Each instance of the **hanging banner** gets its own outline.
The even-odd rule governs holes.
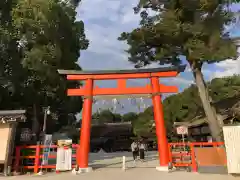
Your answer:
[[[71,139],[68,139],[64,140],[58,140],[57,145],[58,145],[57,152],[57,157],[56,170],[59,171],[67,171],[72,169],[72,141]]]
[[[46,147],[44,148],[43,149],[43,156],[42,165],[47,165],[48,163],[48,157],[50,152],[50,148],[52,143],[52,135],[48,134],[46,134],[44,138],[44,144],[42,144]]]
[[[140,108],[141,109],[145,110],[146,109],[146,105],[144,101],[144,98],[142,96],[140,99],[140,105],[141,103]]]

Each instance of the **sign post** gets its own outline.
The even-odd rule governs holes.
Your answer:
[[[44,144],[45,148],[43,150],[43,159],[42,163],[43,165],[47,165],[48,163],[48,157],[50,152],[50,148],[52,143],[52,135],[48,134],[45,135]]]
[[[186,148],[185,150],[185,135],[189,134],[188,133],[188,127],[186,126],[180,126],[176,128],[177,132],[177,134],[181,135],[182,137],[182,141],[184,145],[183,147],[185,152]]]

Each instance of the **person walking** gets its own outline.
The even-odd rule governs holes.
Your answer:
[[[143,162],[145,158],[145,154],[146,146],[144,142],[142,141],[140,141],[139,148],[139,152],[140,160]]]
[[[131,143],[131,148],[133,157],[134,163],[135,164],[138,154],[139,149],[138,146],[137,142],[135,141],[133,141],[132,145]]]

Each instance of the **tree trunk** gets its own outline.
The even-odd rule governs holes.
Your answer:
[[[202,64],[192,64],[191,66],[195,80],[198,90],[200,98],[202,102],[203,108],[204,109],[208,124],[214,141],[218,141],[219,142],[223,141],[222,127],[221,126],[217,118],[217,114],[214,106],[212,106],[210,97],[204,80],[202,72],[201,73]]]
[[[38,112],[37,105],[35,104],[33,104],[33,110],[32,125],[32,130],[34,138],[35,142],[36,141],[40,138],[38,138],[39,132],[39,125],[38,116]]]

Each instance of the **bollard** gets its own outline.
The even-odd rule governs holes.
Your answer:
[[[122,170],[125,171],[126,169],[126,158],[127,157],[123,156],[122,161]]]

